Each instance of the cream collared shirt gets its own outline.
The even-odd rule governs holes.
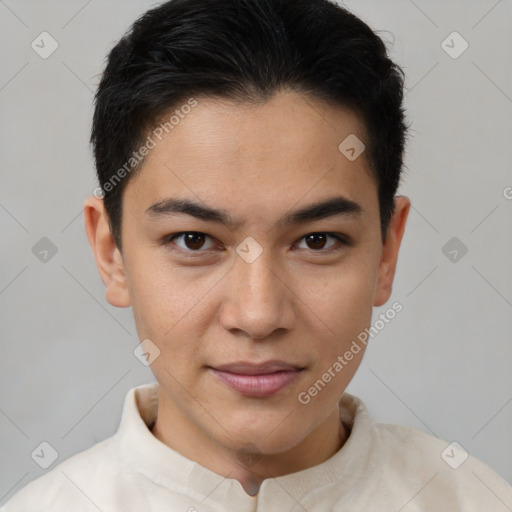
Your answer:
[[[362,400],[345,392],[340,401],[340,419],[350,433],[348,439],[340,450],[322,464],[288,475],[264,480],[257,495],[249,497],[237,480],[224,477],[183,456],[160,441],[151,433],[150,428],[156,417],[158,399],[157,383],[153,382],[130,389],[125,398],[122,418],[116,434],[69,458],[25,486],[0,508],[0,512],[192,512],[324,512],[328,511],[347,512],[504,512],[512,510],[512,486],[483,462],[471,455],[461,463],[466,454],[449,447],[447,442],[409,427],[377,423],[370,417]]]

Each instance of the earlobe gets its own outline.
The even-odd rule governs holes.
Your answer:
[[[112,305],[118,307],[128,307],[131,305],[126,277],[125,267],[122,256],[113,239],[102,198],[92,196],[85,200],[83,205],[86,234],[94,255],[99,274],[106,288],[106,299]]]
[[[390,296],[392,291],[392,287],[399,251],[411,205],[410,200],[404,196],[395,196],[395,210],[388,226],[386,241],[383,243],[381,259],[379,265],[378,274],[374,298],[374,306],[380,306],[386,303]]]

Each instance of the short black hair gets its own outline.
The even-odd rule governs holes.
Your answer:
[[[141,168],[144,159],[137,152],[159,119],[180,105],[189,105],[196,96],[228,98],[235,101],[257,103],[270,99],[279,90],[288,89],[354,110],[363,122],[368,138],[365,142],[368,161],[377,184],[382,240],[386,238],[387,227],[394,210],[394,197],[400,181],[407,128],[402,107],[404,78],[403,70],[389,58],[384,42],[366,23],[343,7],[329,0],[171,0],[148,11],[137,20],[111,51],[96,94],[91,138],[98,177],[112,235],[117,246],[121,251],[122,193],[130,177]]]

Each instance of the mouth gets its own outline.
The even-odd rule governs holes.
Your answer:
[[[243,362],[239,362],[215,367],[208,367],[218,379],[235,391],[244,396],[249,397],[260,398],[272,396],[278,393],[295,381],[305,368],[298,365],[291,364],[280,361],[271,361],[259,364]]]

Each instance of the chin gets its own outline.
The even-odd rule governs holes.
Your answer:
[[[230,448],[241,453],[273,455],[283,453],[289,451],[302,441],[306,436],[308,432],[292,432],[283,428],[280,432],[279,427],[274,431],[266,424],[265,428],[258,428],[255,424],[239,430],[241,434],[234,434],[226,440],[230,445]]]

